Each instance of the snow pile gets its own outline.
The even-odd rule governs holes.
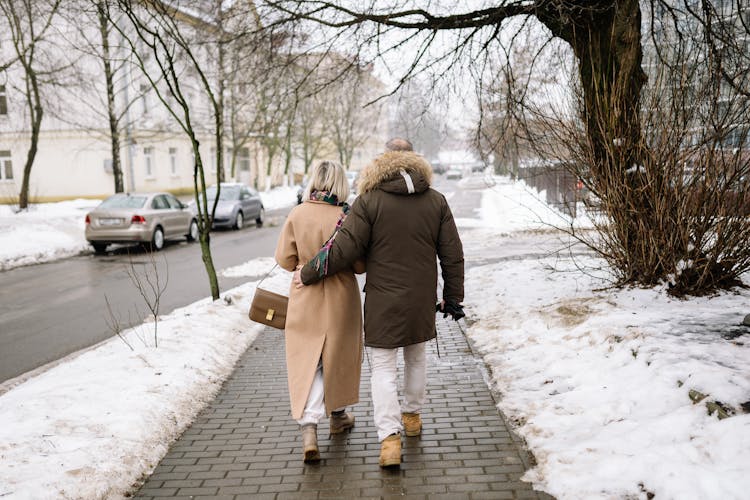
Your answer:
[[[241,355],[263,327],[248,320],[247,313],[256,283],[249,283],[228,291],[220,301],[202,300],[161,318],[158,323],[158,348],[154,348],[153,323],[146,323],[123,333],[132,350],[120,339],[115,337],[11,389],[0,397],[0,494],[4,498],[111,498],[124,496],[140,478],[152,471],[172,443],[191,422],[197,413],[213,398]]]
[[[576,263],[564,257],[523,256],[472,268],[467,273],[465,301],[471,324],[467,332],[492,369],[492,381],[501,396],[499,407],[518,427],[519,434],[524,437],[538,462],[523,478],[560,499],[599,498],[648,498],[649,493],[666,499],[742,499],[750,489],[750,414],[743,413],[741,404],[750,401],[750,375],[746,367],[750,356],[750,333],[737,325],[748,311],[750,295],[747,291],[685,301],[674,300],[658,289],[594,291],[607,284],[581,272],[579,266],[590,268],[603,265],[592,257],[579,257]],[[517,204],[530,206],[522,186],[505,184],[485,190],[482,204],[483,230],[463,230],[463,239],[468,255],[503,253],[502,246],[533,235],[539,221],[527,224]],[[489,230],[512,236],[495,238],[493,247],[485,245]],[[720,403],[733,415],[720,421],[715,403]],[[696,393],[707,397],[694,403]]]
[[[260,192],[261,199],[265,210],[268,211],[295,205],[297,202],[297,193],[300,186],[284,186],[272,189],[268,191],[264,191]]]
[[[28,210],[15,214],[9,205],[0,205],[0,271],[20,266],[50,261],[78,254],[85,251],[91,251],[84,237],[85,221],[85,214],[100,202],[96,200],[86,200],[80,199],[66,202],[31,205]]]
[[[259,277],[264,275],[270,271],[276,263],[274,257],[265,257],[252,260],[240,265],[223,269],[220,273],[223,277],[235,278],[246,277]]]

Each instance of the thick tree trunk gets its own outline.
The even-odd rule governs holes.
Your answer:
[[[646,169],[650,168],[642,135],[640,117],[641,92],[647,78],[642,68],[641,15],[639,0],[626,0],[619,2],[586,2],[585,7],[575,2],[566,3],[564,15],[557,11],[541,12],[539,17],[554,33],[570,44],[578,60],[583,96],[583,112],[588,140],[591,182],[602,195],[602,206],[612,220],[615,235],[622,247],[622,256],[618,266],[625,276],[625,281],[636,281],[648,284],[657,276],[663,276],[656,253],[644,249],[644,234],[665,229],[655,224],[653,207],[647,192]]]
[[[104,2],[97,2],[97,9],[100,31],[102,42],[102,57],[105,76],[107,95],[107,107],[110,135],[112,159],[112,165],[114,181],[114,192],[119,193],[124,191],[124,187],[120,149],[119,126],[116,111],[113,73],[110,56],[109,33],[109,26]]]

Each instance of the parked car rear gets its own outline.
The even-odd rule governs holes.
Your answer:
[[[206,197],[208,201],[208,209],[211,210],[218,194],[219,199],[216,209],[212,228],[226,228],[241,229],[245,224],[245,220],[254,220],[257,227],[261,227],[264,222],[265,213],[259,193],[248,186],[240,183],[220,183],[220,189],[213,185],[206,189]],[[189,205],[194,212],[198,213],[196,204],[193,200]]]
[[[108,245],[116,243],[141,243],[157,251],[162,249],[166,240],[186,237],[189,242],[198,238],[198,226],[194,216],[187,206],[168,193],[158,192],[156,193],[118,193],[106,199],[93,210],[86,215],[85,237],[97,253],[103,253]]]

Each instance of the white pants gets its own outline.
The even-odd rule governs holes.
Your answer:
[[[324,384],[322,358],[317,366],[303,414],[301,419],[297,420],[300,426],[311,424],[317,425],[326,413],[324,401]],[[341,408],[333,411],[342,410],[346,408]]]
[[[426,373],[425,350],[426,342],[403,347],[404,369],[404,398],[403,405],[399,405],[397,377],[397,349],[370,348],[371,356],[371,389],[374,412],[374,422],[377,429],[379,442],[383,440],[389,435],[402,432],[401,413],[420,413],[426,397]]]

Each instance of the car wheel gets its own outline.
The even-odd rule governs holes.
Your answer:
[[[95,243],[91,242],[91,244],[94,248],[95,254],[104,254],[106,250],[107,246],[107,244],[103,243]]]
[[[256,222],[256,226],[257,228],[261,228],[263,226],[265,217],[265,212],[263,207],[261,207],[259,214],[255,221]]]
[[[190,223],[188,234],[186,236],[188,242],[192,242],[197,240],[199,236],[199,230],[198,226],[197,221],[193,219]]]
[[[234,227],[234,229],[238,230],[243,228],[244,223],[244,219],[243,212],[239,211],[236,216]]]
[[[154,231],[150,245],[150,249],[153,251],[159,251],[163,249],[164,245],[164,235],[163,231],[161,227],[157,227]]]

